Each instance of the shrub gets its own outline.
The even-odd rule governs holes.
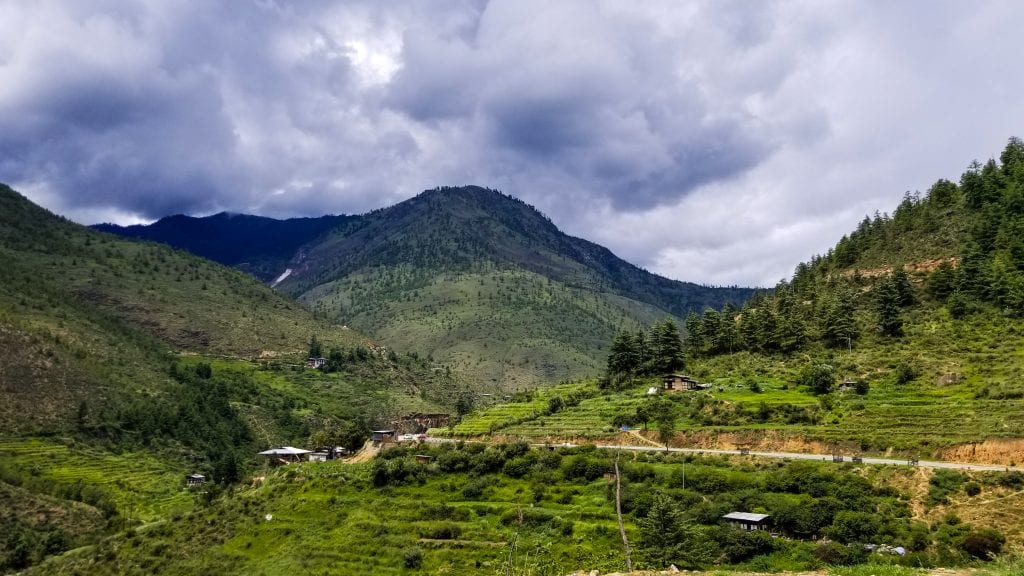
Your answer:
[[[426,535],[427,538],[439,540],[453,540],[458,539],[461,534],[461,527],[455,524],[446,524],[429,531]]]
[[[964,490],[968,496],[976,496],[981,493],[982,489],[980,485],[976,482],[971,482],[965,483]]]
[[[963,537],[958,546],[964,552],[975,558],[988,560],[1000,553],[1006,540],[1004,535],[997,530],[985,528],[981,528],[974,531]]]
[[[906,361],[901,361],[896,366],[894,372],[894,380],[897,385],[902,385],[910,382],[916,379],[920,375],[920,371],[912,364]]]
[[[405,549],[404,554],[404,567],[410,569],[417,569],[422,566],[423,556],[423,551],[418,546]]]
[[[860,563],[865,559],[866,553],[862,547],[857,546],[853,547],[840,544],[836,542],[827,542],[820,545],[816,548],[814,553],[816,558],[825,563],[831,565],[848,565]]]
[[[472,500],[478,499],[482,496],[487,484],[483,479],[475,479],[467,483],[464,487],[461,492],[464,498]]]

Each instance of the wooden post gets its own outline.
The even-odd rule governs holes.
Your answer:
[[[632,573],[631,554],[631,550],[624,527],[624,525],[621,508],[621,487],[619,465],[619,460],[620,452],[617,451],[614,465],[616,486],[616,508],[619,530],[623,542],[626,567],[627,572]]]

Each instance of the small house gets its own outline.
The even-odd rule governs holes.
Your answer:
[[[429,464],[432,460],[432,456],[428,455],[421,454],[417,454],[415,457],[417,463],[422,464]]]
[[[767,514],[763,514],[740,512],[732,512],[723,516],[723,518],[736,527],[746,531],[766,530],[768,526],[770,516]]]
[[[327,364],[327,359],[323,357],[309,357],[306,361],[306,367],[314,369],[318,369],[322,367]]]
[[[377,443],[393,442],[395,438],[395,430],[391,429],[389,430],[376,430],[371,432],[371,436],[372,442]]]
[[[186,476],[186,483],[188,487],[197,487],[203,485],[206,481],[205,475],[194,473]]]
[[[311,451],[287,446],[279,448],[275,448],[259,452],[258,455],[270,457],[272,462],[276,462],[282,464],[288,464],[302,461],[301,457],[311,453]]]
[[[703,389],[703,386],[696,380],[690,376],[678,374],[669,374],[663,377],[664,389],[667,390],[698,390]]]

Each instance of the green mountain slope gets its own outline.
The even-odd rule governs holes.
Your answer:
[[[192,507],[196,500],[181,484],[185,472],[201,471],[221,483],[235,482],[258,464],[254,453],[271,445],[360,444],[370,426],[391,424],[404,413],[446,411],[466,389],[447,372],[422,359],[389,351],[351,330],[319,320],[306,308],[241,272],[164,246],[126,240],[68,222],[39,208],[6,186],[0,188],[0,496],[29,492],[24,509],[18,507],[0,546],[0,570],[19,567],[133,524],[158,520]],[[331,363],[323,370],[309,370],[302,365],[314,335]],[[67,517],[70,525],[31,518],[32,509]]]
[[[792,280],[778,285],[772,294],[754,297],[741,308],[687,317],[686,371],[710,387],[705,390],[646,397],[647,387],[660,385],[660,376],[633,359],[650,356],[629,331],[619,335],[608,363],[612,377],[581,389],[550,389],[547,394],[573,395],[580,400],[553,412],[546,396],[473,414],[454,430],[459,435],[566,436],[615,437],[621,425],[650,426],[672,444],[732,447],[743,443],[824,453],[893,452],[914,456],[1007,464],[1024,462],[1024,344],[1024,234],[1024,144],[1013,138],[998,161],[971,165],[958,184],[939,180],[924,196],[908,195],[893,214],[869,218],[828,253],[798,266]]]
[[[659,318],[741,301],[753,292],[746,289],[705,287],[661,278],[626,263],[599,246],[561,233],[552,223],[527,204],[492,190],[467,187],[431,190],[398,205],[366,215],[360,221],[338,229],[305,247],[288,266],[293,272],[278,286],[319,312],[380,337],[446,362],[476,381],[508,389],[595,373],[601,368],[607,339],[623,326],[638,327]]]
[[[595,244],[563,234],[535,208],[497,191],[470,186],[430,190],[402,203],[361,216],[337,217],[336,225],[298,248],[288,263],[264,279],[288,274],[275,286],[316,310],[320,315],[449,364],[480,385],[507,389],[596,374],[603,362],[605,341],[620,328],[645,326],[654,319],[741,302],[752,294],[750,289],[709,287],[669,280],[637,268]],[[207,219],[165,219],[149,227],[126,229],[107,227],[112,232],[158,239],[186,249],[226,243],[225,254],[252,235],[238,216],[228,221],[220,216]],[[210,251],[207,255],[233,266],[237,262]],[[276,223],[278,229],[294,221]]]

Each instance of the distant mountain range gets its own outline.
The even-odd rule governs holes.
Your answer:
[[[629,264],[599,245],[563,234],[550,220],[528,204],[497,191],[474,186],[437,188],[388,208],[362,215],[280,220],[251,216],[222,214],[201,218],[174,215],[147,226],[98,225],[98,229],[130,237],[165,243],[249,272],[336,322],[353,326],[396,346],[420,352],[450,364],[479,381],[505,389],[597,373],[604,361],[608,341],[622,327],[641,327],[666,316],[684,317],[688,312],[742,303],[754,293],[752,289],[712,287],[666,279]]]

